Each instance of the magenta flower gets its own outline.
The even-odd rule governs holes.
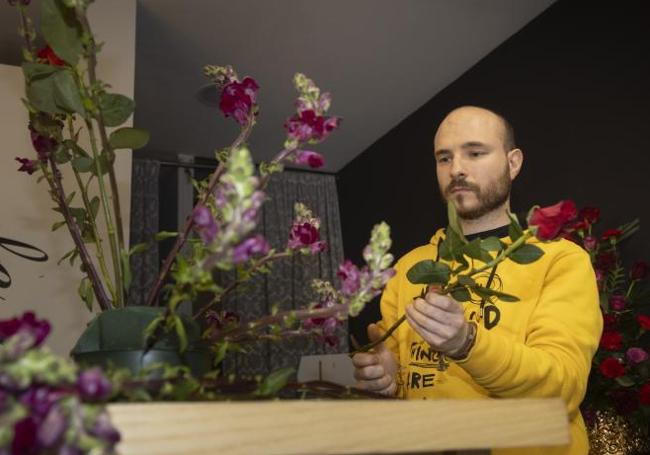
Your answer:
[[[28,333],[34,337],[34,346],[39,346],[46,338],[49,334],[51,327],[48,321],[44,320],[37,320],[33,312],[26,312],[19,318],[15,318],[3,320],[0,320],[0,342],[20,332],[24,332]]]
[[[30,125],[29,127],[32,144],[34,148],[38,155],[39,160],[46,163],[49,157],[56,149],[58,145],[57,141],[52,138],[40,134]]]
[[[301,164],[306,164],[313,168],[318,168],[322,167],[325,163],[324,162],[324,158],[319,153],[311,151],[304,151],[300,150],[302,151],[298,151],[296,158],[296,163]]]
[[[624,295],[616,294],[610,297],[609,302],[610,306],[616,311],[622,311],[625,309],[626,303]]]
[[[110,395],[112,390],[112,386],[109,380],[105,376],[99,367],[95,367],[84,371],[78,376],[76,386],[81,398],[87,401],[101,401],[107,399]]]
[[[193,211],[193,220],[195,224],[195,228],[198,232],[202,240],[206,244],[211,243],[216,235],[218,228],[212,213],[208,207],[198,204]]]
[[[15,422],[14,427],[13,426],[14,436],[12,443],[11,452],[13,454],[26,454],[37,453],[34,449],[36,445],[36,435],[38,427],[34,418],[29,416]]]
[[[17,170],[20,172],[26,172],[30,175],[31,175],[37,170],[38,166],[38,161],[36,160],[32,160],[25,158],[16,157],[15,160],[19,162],[21,165],[19,169]]]
[[[269,245],[262,235],[258,234],[245,240],[235,247],[233,254],[233,263],[237,264],[248,261],[252,257],[256,255],[264,255],[268,253],[270,249]]]
[[[105,410],[98,415],[93,426],[90,431],[91,434],[107,442],[110,447],[112,447],[119,442],[121,438],[120,434],[112,424],[108,413]]]
[[[594,236],[588,236],[584,238],[583,244],[584,248],[588,251],[594,251],[596,248],[597,244],[597,240]]]
[[[333,131],[338,127],[340,120],[336,117],[327,117],[318,114],[312,109],[307,109],[293,116],[286,121],[285,126],[288,132],[288,136],[293,139],[303,142],[311,141],[318,142],[323,140]]]
[[[45,418],[40,424],[37,431],[36,438],[39,446],[43,448],[52,448],[57,444],[65,432],[67,424],[67,419],[65,413],[61,407],[57,405],[51,406],[51,408]]]
[[[645,361],[650,357],[648,353],[644,349],[637,347],[632,347],[627,350],[626,355],[627,360],[631,364],[637,364]]]
[[[309,247],[313,253],[323,251],[326,247],[326,242],[320,240],[320,233],[318,227],[308,222],[294,222],[291,229],[288,244],[289,249],[299,249]]]
[[[256,93],[259,87],[255,80],[249,77],[245,77],[241,82],[233,80],[224,85],[221,96],[219,107],[226,117],[232,116],[241,125],[245,124],[249,119],[252,109],[256,102]]]
[[[338,337],[335,336],[335,332],[341,322],[334,316],[323,318],[308,318],[303,321],[303,328],[306,330],[314,330],[318,332],[317,338],[322,341],[331,346],[336,346],[339,342]],[[320,303],[314,307],[315,309],[328,308],[336,304],[333,300],[329,300]]]
[[[358,291],[361,284],[360,280],[361,276],[360,272],[357,266],[347,259],[343,264],[340,265],[337,275],[342,281],[341,292],[346,295],[351,295]]]
[[[22,404],[30,409],[33,415],[42,418],[48,414],[51,408],[63,395],[61,391],[45,386],[37,386],[29,389],[21,395],[20,400]]]

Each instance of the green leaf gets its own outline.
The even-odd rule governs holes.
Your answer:
[[[85,117],[86,113],[78,86],[76,84],[71,72],[67,71],[60,71],[52,76],[54,85],[54,100],[58,107],[69,113],[78,113]]]
[[[124,127],[115,131],[110,135],[109,142],[114,149],[138,149],[143,147],[149,142],[149,132],[145,130],[136,128]]]
[[[130,256],[134,254],[139,254],[147,250],[149,246],[147,243],[141,243],[134,245],[129,251],[129,256]]]
[[[157,233],[154,235],[156,241],[161,241],[165,239],[174,237],[178,236],[178,232],[165,231],[161,231]]]
[[[467,243],[467,240],[464,235],[462,229],[458,220],[457,212],[454,204],[448,202],[447,205],[448,212],[448,216],[449,228],[456,233],[463,244]]]
[[[229,347],[229,341],[219,342],[215,353],[215,357],[213,365],[216,367],[217,366],[222,362],[225,357]]]
[[[61,227],[65,225],[66,225],[66,221],[61,221],[54,223],[51,228],[51,231],[55,231],[59,229]]]
[[[184,352],[187,348],[188,342],[186,331],[181,318],[177,315],[174,315],[174,322],[176,333],[177,334],[180,346],[180,352]]]
[[[407,277],[410,282],[414,284],[440,284],[445,285],[448,283],[450,276],[450,269],[448,265],[444,263],[431,260],[423,260],[411,267],[407,273]]]
[[[287,383],[289,379],[294,372],[294,368],[284,368],[273,372],[267,376],[254,393],[257,396],[267,397],[276,395]]]
[[[469,276],[465,275],[459,275],[457,278],[457,282],[462,285],[464,286],[473,287],[477,285],[477,284],[474,279]]]
[[[65,203],[68,207],[72,201],[73,200],[75,195],[76,195],[76,191],[72,191],[71,193],[66,196]]]
[[[483,262],[488,263],[493,259],[488,252],[483,250],[481,246],[481,240],[478,238],[465,245],[463,249],[464,253],[469,257]]]
[[[28,82],[30,82],[35,79],[40,79],[48,77],[59,71],[63,71],[63,69],[59,67],[47,64],[36,63],[30,62],[24,62],[22,65],[22,70],[24,75]]]
[[[534,245],[530,244],[524,244],[518,248],[509,255],[509,258],[513,261],[519,264],[528,264],[534,262],[540,258],[544,253],[542,249]]]
[[[495,297],[504,302],[517,302],[520,300],[518,297],[498,291],[488,288],[477,286],[471,290],[479,296],[485,298]]]
[[[79,295],[86,305],[87,309],[92,312],[92,307],[94,295],[91,282],[88,277],[84,277],[81,281],[77,291]]]
[[[455,258],[451,250],[451,243],[445,238],[440,244],[438,253],[441,260],[442,259],[447,261],[451,261]]]
[[[34,80],[29,83],[26,90],[26,96],[28,100],[35,109],[44,112],[52,114],[66,114],[67,112],[62,109],[56,104],[54,95],[55,91],[55,87],[53,77],[48,77]]]
[[[79,157],[81,156],[85,157],[89,157],[89,154],[75,142],[73,140],[67,139],[63,142],[63,143],[65,147],[71,151],[73,153],[75,157]]]
[[[509,227],[509,236],[512,242],[514,242],[523,235],[523,230],[516,216],[511,213],[507,213],[511,221]]]
[[[82,29],[75,15],[74,9],[66,7],[61,0],[41,0],[41,29],[45,40],[59,57],[73,66],[77,64],[79,57],[83,51],[83,47],[81,39],[82,33]]]
[[[145,341],[148,341],[156,332],[159,326],[163,323],[165,319],[164,319],[163,315],[161,315],[152,320],[149,324],[145,329],[143,333],[143,334]]]
[[[621,376],[616,378],[615,377],[616,382],[623,387],[631,387],[635,385],[635,383],[630,377],[626,376]]]
[[[94,167],[94,162],[91,158],[84,156],[78,156],[72,160],[72,166],[77,172],[82,173],[86,173],[92,171]]]
[[[461,302],[465,302],[471,300],[471,295],[467,288],[463,287],[453,289],[450,293],[451,295],[456,301]]]
[[[93,175],[97,176],[97,168],[95,164],[96,162],[99,163],[99,167],[102,175],[106,174],[110,168],[111,165],[106,154],[103,153],[98,156],[97,161],[93,160],[93,165],[90,170]]]
[[[64,164],[70,161],[72,157],[72,155],[67,147],[63,146],[59,146],[54,153],[54,158],[57,164]]]
[[[123,95],[119,94],[104,93],[100,96],[99,103],[99,107],[102,113],[105,126],[110,127],[115,127],[124,123],[132,114],[134,112],[135,104],[133,100]]]
[[[96,219],[99,209],[100,204],[100,200],[98,196],[94,196],[89,203],[93,220]]]
[[[123,288],[127,293],[131,285],[132,280],[132,274],[130,265],[129,254],[127,251],[122,250],[121,253],[122,272],[123,278]]]
[[[489,237],[481,240],[481,246],[484,250],[491,251],[501,251],[502,249],[502,245],[500,240],[496,237]]]

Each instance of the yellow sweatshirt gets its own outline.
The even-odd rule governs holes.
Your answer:
[[[508,259],[499,264],[491,288],[519,297],[520,302],[510,303],[498,300],[484,303],[482,312],[478,303],[463,302],[466,318],[479,323],[475,344],[466,359],[456,362],[449,360],[447,369],[439,372],[437,355],[405,321],[386,342],[395,355],[401,367],[402,396],[411,399],[455,398],[459,399],[561,397],[566,403],[570,423],[571,445],[566,447],[493,450],[494,454],[588,454],[589,447],[584,422],[578,408],[585,394],[592,358],[598,346],[602,328],[602,319],[595,276],[588,254],[578,246],[567,240],[544,243],[534,239],[528,240],[544,250],[544,255],[534,263],[521,265]],[[437,258],[437,244],[444,235],[442,228],[432,238],[429,244],[416,248],[401,258],[396,265],[397,273],[388,284],[381,298],[382,320],[379,325],[385,330],[404,314],[406,305],[421,294],[424,286],[411,284],[405,274],[418,261]],[[478,282],[484,285],[488,277],[487,272]],[[475,260],[475,266],[484,265]]]

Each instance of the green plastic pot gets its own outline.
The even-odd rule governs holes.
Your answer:
[[[177,336],[173,333],[164,336],[148,351],[144,353],[144,332],[149,323],[163,312],[165,308],[141,306],[130,306],[123,308],[104,311],[96,316],[89,324],[71,351],[72,358],[82,367],[99,366],[103,368],[127,368],[137,374],[142,368],[155,363],[164,363],[174,366],[188,366],[194,376],[199,377],[211,369],[211,354],[200,338],[200,327],[191,319],[183,317],[188,339],[188,349],[181,355]]]

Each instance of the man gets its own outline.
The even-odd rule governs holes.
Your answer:
[[[414,249],[399,260],[395,267],[397,272],[384,291],[381,302],[382,320],[367,327],[370,340],[376,340],[406,312],[408,324],[403,324],[382,344],[369,353],[357,353],[353,359],[358,387],[388,395],[409,398],[467,398],[500,397],[508,398],[561,397],[566,402],[572,442],[568,447],[527,449],[520,453],[588,454],[588,441],[579,405],[584,396],[592,358],[597,348],[602,328],[595,275],[588,256],[580,247],[566,240],[542,243],[535,239],[530,240],[545,251],[541,259],[523,266],[507,260],[481,279],[483,284],[520,298],[518,303],[504,303],[499,300],[459,303],[449,296],[411,284],[405,273],[420,260],[437,258],[437,244],[444,236],[444,230],[439,230],[427,245]],[[508,241],[510,183],[519,174],[523,161],[522,151],[515,147],[513,129],[506,120],[493,111],[467,105],[452,111],[441,123],[433,140],[438,182],[446,202],[455,204],[463,231],[468,239],[496,236]]]

